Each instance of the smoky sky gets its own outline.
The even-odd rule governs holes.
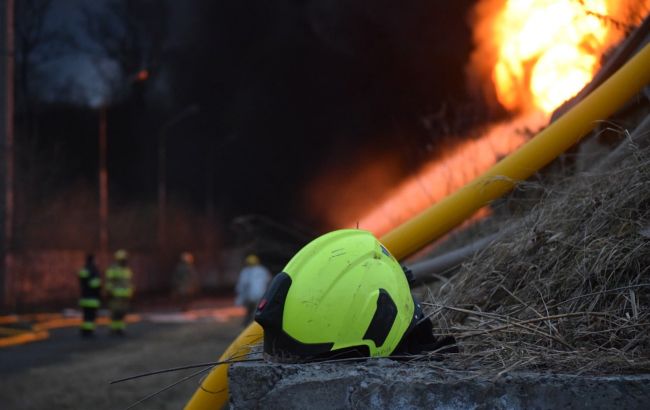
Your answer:
[[[237,214],[260,213],[280,221],[302,223],[321,230],[318,218],[305,209],[304,192],[315,178],[343,168],[352,173],[371,159],[391,155],[399,165],[397,172],[404,175],[418,167],[427,157],[426,149],[436,138],[422,126],[422,116],[466,102],[465,69],[472,43],[467,16],[474,1],[413,0],[408,2],[347,0],[237,0],[227,1],[199,0],[172,2],[146,0],[138,3],[155,9],[164,19],[163,50],[151,71],[151,81],[112,105],[109,122],[111,186],[123,202],[155,200],[156,190],[156,151],[162,125],[189,106],[199,106],[199,112],[167,129],[169,194],[201,212],[209,189],[213,189],[216,208],[224,225]],[[57,0],[51,21],[70,21],[83,1]],[[52,78],[67,70],[87,85],[95,78],[85,66],[63,57],[65,69],[51,71]],[[74,36],[89,44],[82,29],[76,30]],[[78,62],[84,52],[70,53]],[[338,198],[331,198],[333,207]]]

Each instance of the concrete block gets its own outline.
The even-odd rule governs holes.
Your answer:
[[[230,366],[230,406],[234,409],[262,409],[271,408],[294,409],[446,409],[609,409],[613,408],[647,409],[650,402],[650,375],[620,376],[578,376],[555,374],[517,373],[503,375],[495,380],[454,371],[445,371],[425,364],[401,363],[385,359],[361,362],[297,364],[243,363]]]

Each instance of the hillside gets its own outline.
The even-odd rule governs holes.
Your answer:
[[[630,131],[619,129],[623,140],[620,148],[587,171],[560,178],[544,185],[533,182],[525,183],[519,190],[534,192],[542,198],[527,212],[501,222],[506,233],[463,265],[458,273],[447,282],[432,284],[427,307],[439,334],[453,334],[459,341],[462,353],[450,360],[453,367],[499,371],[517,369],[599,373],[647,372],[650,368],[649,308],[650,304],[650,149],[639,147],[650,133],[647,119],[630,138]]]

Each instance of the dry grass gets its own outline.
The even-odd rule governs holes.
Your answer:
[[[512,370],[549,370],[573,373],[610,374],[650,372],[650,202],[650,150],[640,151],[615,168],[599,174],[583,174],[543,187],[544,194],[541,201],[526,215],[512,222],[514,231],[464,265],[454,278],[429,292],[427,308],[438,334],[452,334],[460,341],[461,353],[447,362],[454,368],[501,373]]]

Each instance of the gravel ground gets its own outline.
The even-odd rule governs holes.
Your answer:
[[[0,350],[0,409],[123,409],[140,399],[196,371],[188,370],[152,376],[115,385],[107,384],[112,380],[154,370],[217,360],[220,354],[241,330],[239,317],[225,323],[209,323],[163,324],[140,323],[130,327],[128,335],[122,338],[108,336],[102,328],[94,340],[81,340],[77,334],[77,329],[68,328],[53,332],[49,340]],[[199,385],[201,376],[197,376],[136,407],[140,409],[181,409]]]

